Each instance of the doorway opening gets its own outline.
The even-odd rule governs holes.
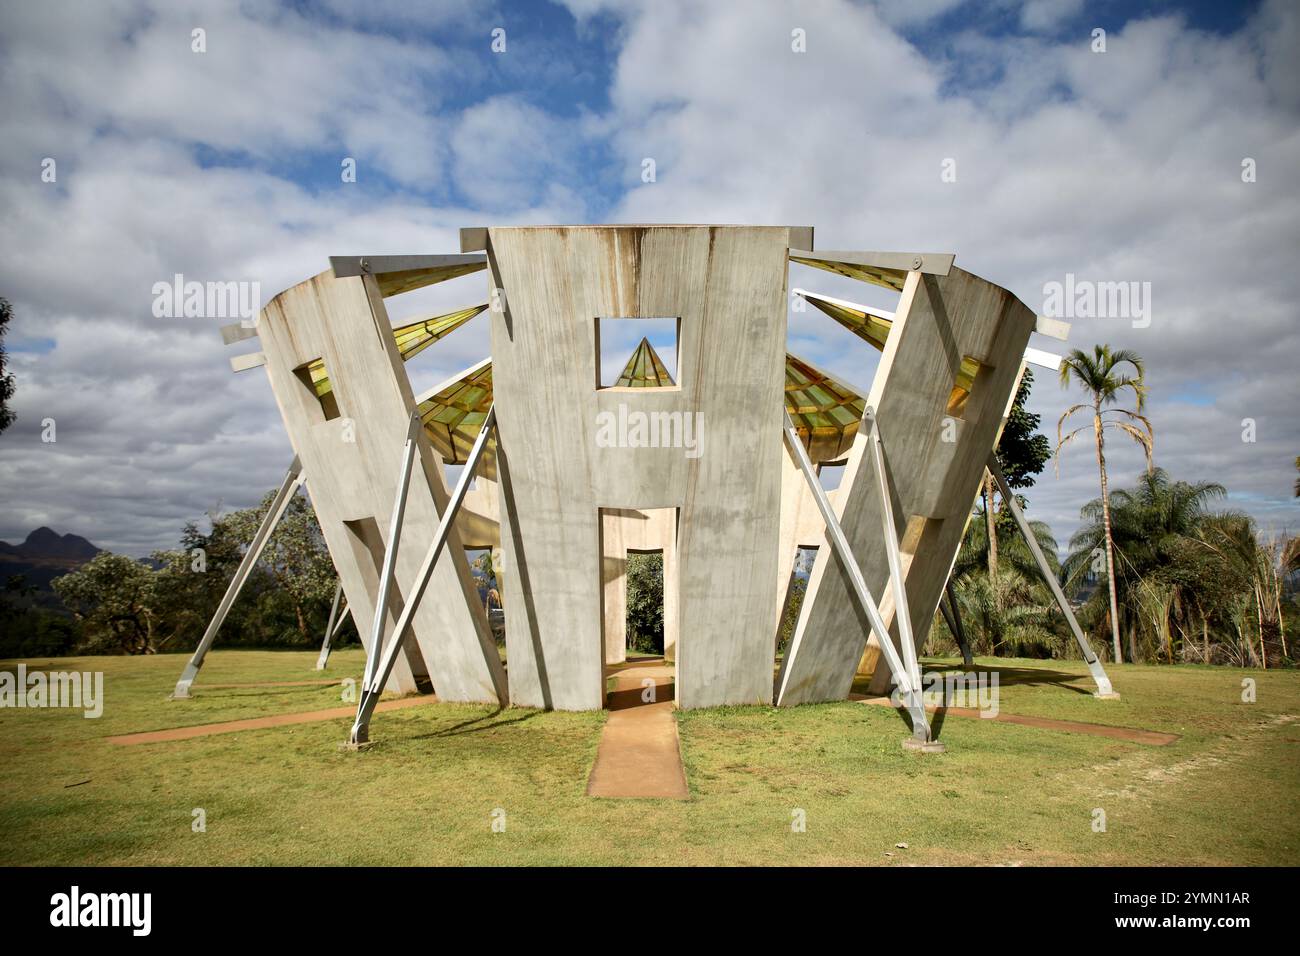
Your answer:
[[[661,702],[673,698],[677,644],[677,567],[676,540],[678,509],[609,509],[600,509],[602,651],[605,667],[607,702],[611,708]]]

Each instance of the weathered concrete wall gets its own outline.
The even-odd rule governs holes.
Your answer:
[[[913,633],[919,648],[925,641],[987,459],[1020,368],[1021,357],[1035,324],[1034,314],[1009,292],[954,267],[948,277],[909,272],[868,402],[877,411],[901,552]],[[778,703],[785,705],[844,698],[849,690],[870,628],[836,556],[825,546],[818,553],[798,625],[779,680]],[[876,476],[864,430],[856,437],[837,496],[836,511],[866,579],[897,644]],[[963,412],[946,425],[948,398],[963,356],[972,356],[982,364]],[[879,655],[871,688],[881,692],[889,686],[888,668]]]
[[[772,647],[781,480],[781,432],[789,230],[785,227],[638,227],[555,227],[488,229],[487,242],[491,286],[505,290],[505,308],[490,314],[495,396],[500,438],[501,535],[506,567],[507,642],[512,702],[581,710],[603,706],[600,509],[679,508],[677,698],[681,707],[770,702],[772,692]],[[598,389],[597,317],[675,317],[679,317],[678,386],[664,389]],[[620,405],[633,411],[702,415],[702,454],[689,458],[682,447],[600,447],[596,441],[599,412],[619,415]]]
[[[374,277],[336,278],[327,271],[276,296],[262,313],[259,330],[270,381],[293,447],[301,458],[311,499],[363,642],[369,644],[379,578],[407,427],[415,402]],[[388,689],[406,692],[416,690],[418,679],[427,676],[441,700],[504,702],[507,698],[505,675],[476,595],[460,538],[453,533],[412,622],[412,634],[393,672]],[[411,480],[388,624],[389,633],[413,583],[448,496],[443,482],[442,463],[421,432],[417,464]],[[321,357],[325,362],[338,415],[332,418],[296,369]]]

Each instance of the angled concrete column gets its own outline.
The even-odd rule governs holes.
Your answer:
[[[1035,324],[1035,315],[1008,291],[954,267],[947,274],[907,273],[896,314],[868,400],[877,413],[914,637],[918,652],[926,640],[988,456],[1019,373],[1021,357]],[[803,609],[780,679],[779,704],[843,699],[850,689],[869,629],[852,601],[849,584],[835,556],[822,549],[815,563]],[[836,509],[871,592],[882,595],[880,609],[897,643],[886,551],[881,545],[881,498],[865,433],[858,431],[837,496]],[[890,675],[877,654],[870,688],[878,694],[888,690]],[[973,383],[964,397],[953,390],[964,365],[974,369]]]
[[[311,499],[358,631],[368,646],[376,609],[379,569],[384,553],[408,423],[416,406],[381,294],[381,280],[369,274],[337,278],[328,271],[276,295],[263,312],[258,325],[268,375],[290,439],[307,472],[318,472],[310,487]],[[453,532],[448,543],[451,559],[440,562],[412,622],[411,632],[386,687],[408,693],[430,683],[443,700],[500,702],[506,698],[505,676],[480,605],[459,537]],[[426,542],[432,537],[448,498],[440,461],[422,431],[417,432],[417,458],[406,503],[402,546],[397,555],[386,632],[391,630],[418,571]]]

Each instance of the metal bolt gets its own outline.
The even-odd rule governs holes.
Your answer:
[[[922,268],[923,261],[922,257],[918,255],[913,257],[912,262],[912,267],[914,270],[918,270]]]

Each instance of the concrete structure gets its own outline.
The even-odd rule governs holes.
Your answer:
[[[229,340],[259,336],[263,353],[234,360],[237,369],[265,366],[339,573],[345,600],[367,642],[370,661],[352,742],[364,744],[369,715],[383,686],[404,692],[429,681],[442,699],[498,701],[545,708],[595,709],[605,702],[605,666],[625,659],[625,566],[630,551],[663,551],[665,654],[674,667],[676,704],[682,707],[845,699],[861,664],[878,692],[894,684],[905,693],[917,745],[930,747],[917,663],[1025,360],[1053,360],[1027,347],[1031,331],[1058,332],[1005,290],[953,266],[952,255],[812,251],[811,227],[644,225],[466,229],[457,255],[334,258],[333,269],[275,297],[254,332],[232,330]],[[899,295],[893,313],[795,290],[883,354],[866,398],[785,350],[791,261],[873,283]],[[492,355],[420,396],[413,395],[401,363],[487,308]],[[392,327],[385,312],[385,296],[482,270],[488,305]],[[675,375],[644,337],[615,385],[602,387],[602,327],[640,318],[675,327]],[[505,679],[465,557],[465,548],[492,548],[502,574],[509,681]],[[774,685],[775,644],[796,551],[818,549],[795,634]],[[821,466],[843,463],[841,487],[828,496],[817,481]],[[386,625],[374,612],[386,589],[392,593]],[[466,466],[450,492],[445,466]]]

